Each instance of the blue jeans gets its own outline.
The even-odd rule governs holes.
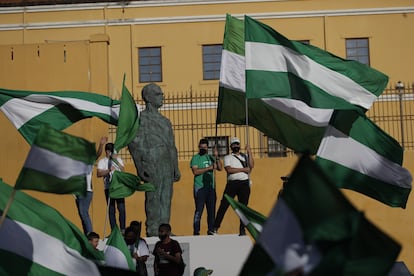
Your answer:
[[[215,211],[216,199],[216,194],[215,189],[210,187],[211,188],[200,188],[194,190],[195,210],[193,224],[193,235],[199,235],[200,229],[200,223],[203,211],[205,205],[207,210],[207,219],[208,231],[214,232]]]
[[[93,192],[89,191],[87,191],[85,196],[80,195],[76,197],[76,203],[78,211],[78,213],[80,217],[83,229],[85,235],[93,231],[92,223],[89,214],[89,208],[92,200]]]
[[[125,230],[126,220],[125,204],[125,200],[124,198],[116,199],[112,199],[111,197],[109,207],[109,218],[111,229],[112,229],[116,226],[115,205],[116,203],[119,214],[119,220],[120,226],[121,231]],[[106,202],[108,202],[109,194],[109,189],[105,189],[105,192]]]

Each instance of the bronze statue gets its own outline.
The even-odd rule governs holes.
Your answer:
[[[139,177],[146,182],[151,182],[156,188],[156,192],[145,192],[146,230],[147,237],[154,236],[158,236],[158,227],[163,223],[169,223],[171,210],[171,203],[173,191],[173,182],[180,180],[180,173],[178,167],[178,159],[171,122],[157,110],[163,105],[163,93],[161,89],[158,85],[152,83],[143,87],[142,92],[142,96],[146,104],[146,109],[140,113],[140,125],[135,138],[128,146],[130,152],[133,158]]]

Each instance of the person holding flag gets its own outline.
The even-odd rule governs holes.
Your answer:
[[[216,204],[216,196],[215,185],[214,170],[222,171],[222,165],[218,155],[218,151],[216,147],[214,149],[214,157],[208,153],[208,140],[204,138],[199,141],[199,152],[193,156],[190,162],[190,166],[194,175],[194,191],[195,210],[193,224],[193,235],[199,235],[200,229],[200,222],[204,207],[206,205],[207,213],[208,230],[207,235],[214,235],[215,206]]]
[[[86,195],[76,194],[75,197],[76,204],[79,216],[81,220],[83,230],[85,235],[87,235],[93,231],[92,221],[89,214],[89,210],[93,195],[92,182],[92,171],[86,175]],[[101,137],[96,156],[96,160],[102,155],[103,148],[107,141],[107,137]]]
[[[230,141],[230,146],[232,153],[225,156],[224,159],[224,167],[227,173],[227,182],[219,208],[217,212],[214,227],[214,232],[217,233],[217,231],[220,226],[226,212],[229,206],[229,202],[225,197],[226,193],[229,197],[234,198],[237,194],[238,201],[247,206],[250,194],[250,174],[254,166],[254,161],[250,146],[246,145],[247,154],[241,153],[240,150],[240,141],[238,137],[232,137]],[[240,229],[239,235],[241,236],[246,235],[244,226],[242,221],[240,221]]]
[[[108,204],[110,225],[112,230],[116,226],[115,207],[116,203],[119,214],[119,220],[121,232],[124,233],[125,229],[126,222],[125,205],[125,199],[121,198],[113,199],[109,197],[109,191],[112,175],[114,171],[124,171],[124,164],[121,158],[117,156],[117,153],[114,149],[114,143],[107,143],[105,146],[105,152],[106,156],[99,160],[97,167],[97,177],[103,177],[104,182],[105,196]]]

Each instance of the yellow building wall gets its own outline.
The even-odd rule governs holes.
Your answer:
[[[270,25],[288,38],[296,40],[310,40],[311,44],[326,49],[339,56],[345,57],[344,38],[370,36],[371,65],[389,75],[391,85],[399,80],[412,81],[411,66],[414,62],[412,51],[414,39],[410,34],[414,25],[412,2],[407,0],[387,1],[305,1],[243,2],[189,5],[113,7],[99,6],[90,10],[0,13],[0,88],[47,91],[68,89],[72,90],[91,91],[119,98],[124,72],[127,78],[127,85],[135,96],[139,96],[143,84],[138,83],[138,47],[161,46],[163,58],[163,82],[159,84],[167,93],[187,90],[200,91],[217,91],[218,81],[202,81],[202,44],[222,44],[225,13],[240,15],[247,13]],[[408,200],[407,209],[391,208],[352,191],[344,191],[345,195],[380,228],[401,243],[403,247],[399,260],[404,261],[414,272],[414,264],[410,263],[414,256],[413,225],[414,210],[412,197]],[[253,186],[249,206],[266,215],[270,213],[281,185],[280,176],[288,174],[296,163],[296,157],[256,159],[256,166],[252,174]],[[0,123],[2,134],[2,157],[0,161],[0,176],[7,183],[13,186],[30,147],[1,112]],[[194,206],[192,192],[192,176],[188,160],[179,162],[182,179],[174,185],[174,193],[171,224],[176,235],[191,235]],[[81,228],[73,196],[28,192],[56,209]],[[104,198],[102,180],[93,176],[94,194],[91,213],[95,230],[102,235],[109,232],[109,226],[104,230],[106,205]],[[96,142],[104,135],[108,135],[108,125],[97,119],[89,119],[80,122],[69,128],[68,132]],[[143,193],[137,193],[126,199],[127,220],[145,220]],[[349,10],[357,9],[405,7],[410,8],[408,13],[346,15]],[[92,20],[108,22],[98,26],[58,27],[35,28],[35,24],[63,22],[87,22]],[[229,208],[219,233],[238,233],[238,220],[233,211]],[[218,207],[225,184],[225,172],[220,172],[216,174],[217,184]],[[404,166],[414,173],[414,152],[406,152]],[[1,29],[7,24],[29,24],[32,28]],[[126,171],[136,173],[133,164],[127,162]],[[191,142],[183,139],[183,143],[193,143],[195,153],[198,134]],[[202,219],[202,233],[206,232],[206,213]],[[345,15],[331,15],[333,11],[342,10]],[[138,20],[127,24],[122,24],[122,20]],[[212,21],[200,20],[211,15]],[[330,12],[331,16],[324,16],[322,11]],[[63,62],[65,50],[67,61]],[[151,24],[144,23],[153,19]],[[12,51],[14,60],[10,60]],[[307,11],[312,16],[305,16]]]

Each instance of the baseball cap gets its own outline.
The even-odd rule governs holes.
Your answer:
[[[240,141],[238,137],[232,137],[230,140],[230,145],[234,143],[240,143]]]
[[[204,267],[199,267],[195,269],[194,274],[196,276],[204,276],[211,275],[213,271],[214,270],[208,269],[207,269]]]

